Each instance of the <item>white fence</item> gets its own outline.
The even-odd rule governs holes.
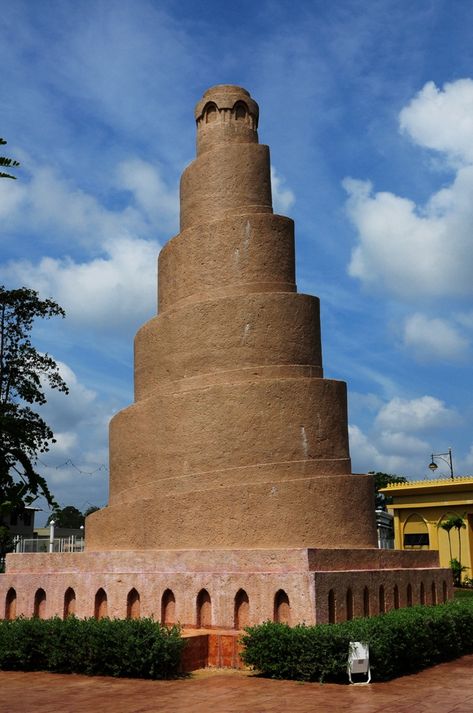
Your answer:
[[[15,553],[39,553],[50,552],[65,553],[82,552],[84,549],[84,537],[71,536],[64,538],[56,538],[51,542],[49,538],[45,537],[31,538],[18,538],[15,545]]]

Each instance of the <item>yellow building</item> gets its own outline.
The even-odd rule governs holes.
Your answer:
[[[452,558],[459,560],[464,567],[463,578],[473,576],[473,476],[417,481],[391,485],[379,491],[392,498],[393,502],[387,506],[394,518],[395,549],[431,549],[439,551],[440,566],[448,567]],[[440,524],[452,518],[459,518],[463,520],[464,527],[452,527],[449,533]]]

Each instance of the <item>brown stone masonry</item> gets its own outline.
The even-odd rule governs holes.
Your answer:
[[[31,615],[153,616],[167,623],[178,621],[187,627],[235,629],[269,619],[310,623],[340,620],[422,602],[435,603],[451,597],[451,573],[438,567],[437,553],[378,551],[371,475],[351,474],[345,383],[323,377],[318,298],[296,292],[293,221],[272,211],[269,147],[258,144],[259,107],[244,88],[220,84],[207,91],[196,107],[197,157],[182,174],[180,233],[169,241],[159,255],[159,311],[135,336],[135,402],[115,416],[110,425],[110,505],[87,518],[85,554],[9,555],[6,574],[0,577],[0,616]]]

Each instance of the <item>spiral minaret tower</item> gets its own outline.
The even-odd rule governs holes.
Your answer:
[[[243,88],[221,84],[207,91],[196,107],[197,157],[182,174],[180,231],[159,254],[159,311],[135,336],[135,402],[112,418],[110,426],[110,493],[108,506],[86,518],[86,552],[8,554],[5,574],[0,574],[0,619],[18,616],[152,617],[166,624],[181,623],[188,639],[182,666],[186,671],[208,665],[239,666],[239,630],[270,619],[291,624],[335,622],[419,603],[435,604],[452,596],[451,571],[440,568],[436,551],[411,552],[377,549],[372,476],[350,474],[345,383],[323,377],[318,298],[296,292],[294,261],[294,227],[291,219],[272,213],[269,148],[258,143],[258,106]],[[218,629],[203,637],[202,628]]]
[[[92,520],[87,535],[90,548],[124,548],[212,547],[311,546],[368,547],[376,545],[371,476],[350,474],[345,383],[323,378],[318,298],[296,292],[293,221],[272,211],[269,147],[258,143],[258,106],[245,89],[221,84],[207,91],[196,107],[197,157],[182,174],[180,190],[180,233],[168,242],[159,255],[159,313],[139,330],[135,340],[135,403],[112,419],[110,434],[110,506]],[[369,526],[359,527],[360,519]]]

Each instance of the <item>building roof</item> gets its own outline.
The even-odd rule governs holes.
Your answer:
[[[473,487],[473,475],[465,476],[452,478],[451,477],[432,480],[410,481],[402,483],[391,484],[384,488],[380,488],[380,492],[389,495],[403,495],[430,494],[451,491],[459,492],[466,491],[470,491]]]

